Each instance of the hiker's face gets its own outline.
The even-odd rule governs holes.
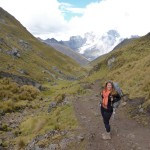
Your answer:
[[[109,83],[107,85],[107,90],[111,91],[110,90],[112,89],[112,85],[113,84]]]

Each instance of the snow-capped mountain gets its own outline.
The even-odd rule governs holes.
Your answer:
[[[102,55],[111,51],[117,44],[123,40],[119,34],[116,30],[109,30],[108,32],[102,35],[97,34],[93,32],[87,33],[85,33],[83,37],[79,36],[75,36],[71,37],[69,41],[61,41],[61,44],[63,44],[78,52],[84,56],[89,60],[93,60],[101,55]]]
[[[80,47],[81,47],[86,43],[87,39],[84,37],[82,37],[78,35],[79,36],[71,36],[69,40],[70,41],[60,41],[60,43],[69,47],[75,51],[79,52],[78,51]]]
[[[45,40],[45,42],[50,44],[51,46],[55,46],[56,49],[58,49],[58,47],[56,47],[56,43],[60,47],[61,44],[61,48],[59,48],[59,50],[63,50],[62,45],[66,47],[68,47],[74,51],[79,53],[90,61],[91,61],[102,55],[107,53],[113,50],[115,46],[116,46],[120,43],[125,39],[126,39],[124,36],[124,38],[115,30],[109,30],[109,31],[103,34],[99,34],[92,32],[85,33],[83,36],[77,35],[79,36],[73,36],[67,41],[58,41],[54,39],[55,38]],[[138,36],[136,35],[130,37],[131,39],[134,38],[138,38]]]

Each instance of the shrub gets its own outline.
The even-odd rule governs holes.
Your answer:
[[[16,83],[11,81],[10,79],[3,78],[1,79],[0,80],[0,100],[3,100],[5,98],[10,99],[11,97],[11,99],[16,101],[23,100],[32,100],[36,99],[36,98],[39,94],[39,90],[34,87],[30,85],[24,85],[20,87],[21,86]]]
[[[6,101],[2,101],[0,104],[0,110],[3,110],[3,112],[13,112],[23,108],[27,105],[27,102],[26,101],[22,101],[16,102],[10,99]]]
[[[10,112],[14,110],[15,106],[14,107],[14,102],[11,100],[6,100],[8,101],[1,102],[0,105],[0,109],[4,111],[5,112]]]
[[[21,149],[25,147],[25,141],[24,140],[20,138],[17,143],[18,149]]]
[[[20,96],[19,94],[20,99],[25,100],[34,100],[39,94],[39,90],[32,86],[28,85],[23,85],[20,90]]]

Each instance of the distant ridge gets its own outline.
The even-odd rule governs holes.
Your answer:
[[[81,65],[83,65],[83,66],[88,64],[89,63],[88,59],[83,56],[80,54],[74,51],[70,48],[65,45],[61,44],[61,42],[59,42],[55,39],[54,38],[45,40],[43,40],[39,38],[39,40],[40,40],[45,43],[51,46],[57,50],[58,51],[70,57],[75,60],[75,61]]]

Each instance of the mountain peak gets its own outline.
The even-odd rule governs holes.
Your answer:
[[[66,41],[60,42],[67,46],[76,51],[77,52],[78,52],[88,59],[88,60],[92,60],[98,57],[99,56],[104,54],[108,52],[113,49],[113,47],[117,45],[120,41],[121,38],[118,32],[119,31],[114,30],[110,30],[105,33],[106,34],[101,35],[97,35],[99,34],[93,32],[89,32],[85,33],[83,37],[79,36],[72,36],[69,41]]]
[[[50,38],[52,39],[49,38],[44,41],[47,43],[60,43],[54,38]]]

